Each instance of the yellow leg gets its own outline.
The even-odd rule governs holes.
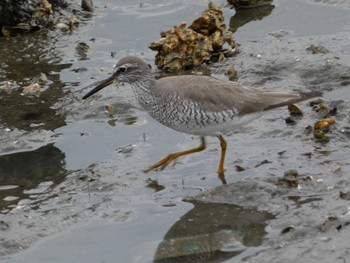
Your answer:
[[[172,161],[181,156],[190,154],[202,151],[206,148],[206,145],[204,137],[200,137],[201,141],[201,142],[200,146],[195,148],[183,151],[172,153],[167,156],[144,171],[146,173],[159,167],[160,167],[161,171],[163,169],[172,162]]]
[[[221,180],[223,184],[226,184],[226,181],[224,173],[225,172],[224,165],[225,158],[226,154],[227,142],[222,135],[219,135],[218,137],[220,141],[221,151],[221,156],[217,172],[218,174],[219,179]]]

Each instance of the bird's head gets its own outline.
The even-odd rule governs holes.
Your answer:
[[[126,56],[117,63],[111,76],[97,84],[98,85],[94,88],[83,97],[83,99],[86,99],[99,91],[113,83],[120,84],[126,83],[133,84],[138,81],[142,81],[145,78],[152,78],[152,74],[149,65],[145,61],[138,57],[134,56]]]

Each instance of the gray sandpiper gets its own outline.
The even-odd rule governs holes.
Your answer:
[[[217,136],[220,141],[221,149],[221,156],[217,170],[218,176],[225,185],[224,165],[227,143],[223,136],[233,131],[234,128],[258,117],[265,111],[321,96],[322,92],[281,92],[244,86],[239,83],[207,76],[191,75],[173,76],[155,79],[149,66],[144,60],[135,56],[126,56],[117,63],[111,76],[101,82],[82,98],[85,99],[112,83],[119,85],[130,84],[139,104],[153,118],[162,124],[179,132],[200,136],[201,144],[195,148],[169,154],[143,172],[148,172],[157,168],[163,169],[174,160],[181,156],[201,151],[206,149],[205,136]]]

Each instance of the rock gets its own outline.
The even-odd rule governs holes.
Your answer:
[[[223,49],[224,44],[228,44],[228,49],[235,49],[236,45],[231,32],[227,31],[223,15],[221,8],[209,3],[208,9],[203,12],[201,16],[194,21],[189,27],[186,27],[186,22],[182,22],[180,26],[175,26],[161,33],[161,39],[150,44],[149,48],[158,52],[156,56],[155,62],[159,69],[163,69],[169,71],[176,71],[188,69],[213,60],[220,60],[227,56],[231,55],[235,52],[229,52]]]

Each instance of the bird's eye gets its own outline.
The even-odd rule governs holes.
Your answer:
[[[126,72],[127,68],[125,67],[119,67],[118,71],[121,72]]]

